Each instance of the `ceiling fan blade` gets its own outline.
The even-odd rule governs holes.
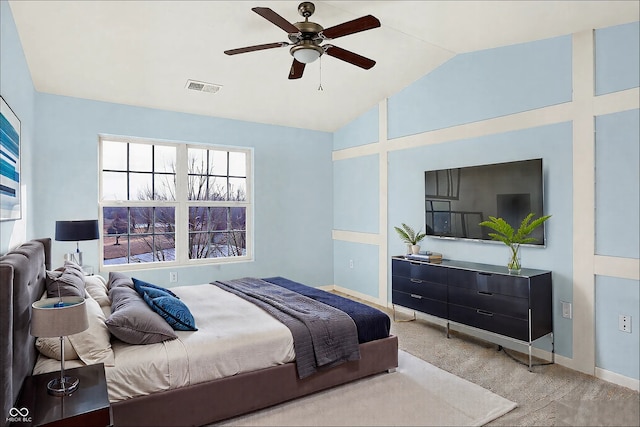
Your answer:
[[[302,77],[304,70],[306,64],[298,61],[294,58],[289,74],[289,79],[298,79]]]
[[[271,43],[251,46],[240,48],[227,50],[223,52],[228,55],[232,55],[250,52],[261,50],[281,47],[288,46],[288,43],[284,42],[279,42],[275,43]]]
[[[269,8],[261,7],[255,7],[251,9],[253,11],[288,33],[298,33],[300,32],[298,28],[278,14]]]
[[[324,47],[326,55],[329,55],[367,70],[373,67],[376,63],[376,61],[370,59],[347,50],[333,45],[326,45],[322,47]]]
[[[363,31],[375,28],[380,27],[380,21],[372,15],[368,15],[363,17],[359,18],[325,29],[320,33],[324,38],[333,39]]]

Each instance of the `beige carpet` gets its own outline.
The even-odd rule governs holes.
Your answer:
[[[228,420],[218,425],[227,426],[366,426],[382,425],[387,426],[464,426],[483,425],[514,409],[518,405],[475,384],[455,376],[403,351],[399,351],[399,367],[395,373],[385,373],[247,415]]]

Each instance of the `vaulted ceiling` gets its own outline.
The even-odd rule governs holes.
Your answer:
[[[377,61],[373,69],[365,70],[326,55],[306,67],[302,79],[288,80],[292,59],[286,47],[228,56],[222,51],[257,44],[287,41],[287,33],[252,11],[251,7],[268,7],[292,23],[304,20],[297,12],[299,1],[33,1],[11,0],[10,5],[36,91],[41,92],[174,111],[333,132],[457,54],[547,38],[636,21],[640,15],[639,1],[315,1],[315,14],[310,19],[326,28],[369,14],[381,20],[382,27],[339,38],[331,43]],[[185,88],[188,79],[223,85],[217,93],[194,92]]]

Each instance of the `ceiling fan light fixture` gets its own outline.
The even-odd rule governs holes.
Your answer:
[[[318,59],[324,51],[321,47],[313,44],[307,44],[305,45],[301,45],[295,46],[290,49],[290,52],[295,59],[300,62],[306,64],[311,63]]]

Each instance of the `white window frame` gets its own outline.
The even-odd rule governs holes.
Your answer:
[[[232,146],[200,144],[101,134],[99,138],[99,192],[98,196],[99,208],[100,239],[99,254],[99,271],[128,271],[203,265],[223,264],[253,261],[254,234],[253,173],[253,148]],[[176,201],[142,201],[128,200],[122,201],[106,200],[102,199],[103,189],[103,141],[170,146],[176,148]],[[105,207],[161,207],[164,206],[175,207],[175,260],[169,261],[157,261],[141,263],[133,263],[104,265],[104,251],[103,212]],[[187,200],[188,192],[188,164],[187,152],[189,148],[235,152],[245,152],[246,166],[246,201],[241,201]],[[218,207],[244,207],[246,214],[246,254],[241,256],[190,259],[187,248],[189,235],[188,225],[189,209],[193,206]]]

